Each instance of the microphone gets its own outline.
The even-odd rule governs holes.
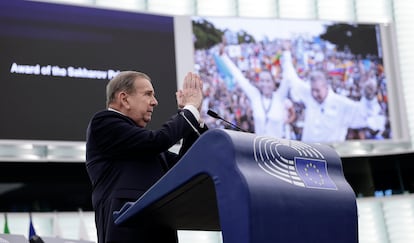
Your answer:
[[[220,116],[215,112],[210,109],[207,112],[208,115],[212,117],[223,121],[231,126],[235,128],[239,131],[245,132],[249,132],[245,130],[230,122],[226,120]]]

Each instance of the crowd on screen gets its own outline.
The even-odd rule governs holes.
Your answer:
[[[373,55],[365,56],[354,54],[349,50],[339,51],[335,45],[317,37],[310,38],[299,35],[289,40],[264,38],[259,40],[241,43],[234,37],[232,41],[228,36],[235,33],[228,33],[223,38],[223,42],[208,49],[195,49],[195,68],[205,82],[204,88],[205,98],[203,105],[204,112],[211,108],[225,119],[237,125],[250,132],[254,132],[253,111],[256,107],[252,107],[247,95],[225,70],[221,68],[216,58],[223,51],[227,53],[235,64],[252,84],[257,85],[259,73],[265,69],[271,71],[277,86],[284,80],[281,70],[281,59],[284,46],[288,41],[295,70],[300,78],[306,81],[310,72],[314,70],[319,70],[325,73],[334,92],[359,102],[364,94],[364,88],[369,83],[373,84],[373,89],[380,108],[380,113],[385,119],[384,124],[373,128],[349,129],[346,139],[382,139],[391,137],[391,133],[388,112],[387,82],[381,58]],[[287,125],[284,138],[301,140],[301,130],[304,119],[303,115],[307,105],[300,102],[296,102],[288,97],[296,113],[295,120]],[[226,125],[219,120],[204,115],[203,119],[211,127],[230,128]]]

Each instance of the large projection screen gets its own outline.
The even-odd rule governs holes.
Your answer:
[[[398,94],[401,90],[399,78],[398,60],[395,55],[392,25],[375,23],[345,23],[332,21],[221,17],[194,17],[192,19],[192,27],[194,55],[194,67],[206,82],[204,89],[206,97],[204,103],[203,110],[212,109],[224,118],[250,132],[260,135],[319,143],[336,144],[355,142],[364,143],[387,143],[392,144],[408,140],[405,110],[403,102]],[[325,100],[318,100],[318,85],[312,86],[311,81],[319,76],[314,73],[324,76],[330,88]],[[203,117],[209,127],[232,128],[227,124],[206,115]]]
[[[84,141],[88,121],[95,112],[105,108],[105,85],[118,71],[135,70],[147,73],[152,79],[159,105],[155,110],[153,119],[148,128],[155,128],[176,112],[175,92],[176,88],[176,70],[174,40],[174,17],[56,4],[25,1],[0,1],[0,81],[2,93],[0,97],[0,108],[2,115],[0,130],[0,139]]]

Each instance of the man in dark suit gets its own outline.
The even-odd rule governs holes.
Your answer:
[[[149,219],[143,219],[140,224],[133,227],[121,227],[114,224],[113,212],[121,209],[125,202],[135,201],[175,164],[188,149],[201,133],[208,129],[200,124],[200,111],[202,100],[202,82],[198,75],[189,72],[185,77],[182,89],[177,91],[176,95],[179,112],[168,120],[159,130],[149,130],[145,128],[151,119],[153,111],[158,103],[155,97],[155,93],[149,77],[143,73],[132,71],[124,71],[112,79],[107,86],[107,110],[96,113],[89,123],[87,130],[86,157],[86,167],[93,187],[92,202],[95,212],[95,219],[98,237],[98,243],[115,242],[129,243],[148,242],[152,243],[161,242],[177,242],[177,231],[165,225],[161,225]],[[178,155],[167,150],[183,138],[183,143]]]

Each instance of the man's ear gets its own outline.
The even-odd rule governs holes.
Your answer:
[[[118,97],[121,105],[122,106],[128,109],[129,109],[129,107],[128,94],[126,92],[122,91],[118,93]]]

